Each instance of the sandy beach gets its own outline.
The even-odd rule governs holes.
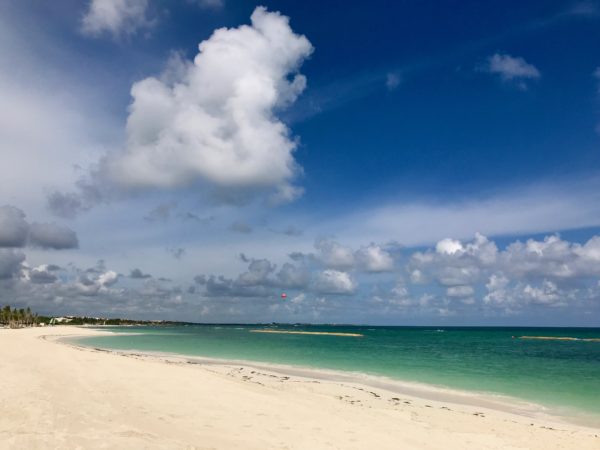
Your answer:
[[[600,449],[600,429],[576,425],[550,417],[519,414],[488,405],[460,402],[441,396],[436,400],[357,383],[295,375],[261,367],[230,363],[191,364],[183,359],[121,354],[77,347],[56,341],[59,336],[98,334],[89,328],[59,327],[14,330],[0,329],[0,369],[2,384],[0,391],[0,448],[31,449],[42,448],[81,449],[104,448],[269,449],[399,449]]]

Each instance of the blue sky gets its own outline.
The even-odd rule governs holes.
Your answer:
[[[600,215],[598,204],[600,141],[600,4],[591,1],[519,2],[328,2],[324,5],[289,1],[255,3],[229,0],[106,0],[42,2],[33,0],[0,4],[0,155],[0,301],[31,306],[46,314],[87,314],[229,322],[263,321],[409,324],[600,325]]]

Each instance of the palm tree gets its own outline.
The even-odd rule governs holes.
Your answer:
[[[0,309],[0,324],[8,325],[11,328],[16,328],[24,326],[37,326],[39,322],[39,318],[37,313],[33,313],[30,307],[23,309],[12,308],[8,305],[7,305]]]
[[[0,312],[0,323],[7,324],[9,320],[10,306],[4,306]]]

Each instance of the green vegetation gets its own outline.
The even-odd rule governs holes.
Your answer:
[[[30,308],[23,309],[11,308],[8,304],[0,310],[0,324],[14,328],[18,328],[32,326],[36,326],[40,323],[40,319],[37,314],[32,312]]]
[[[109,325],[113,326],[124,325],[150,325],[163,324],[167,322],[162,321],[146,321],[126,319],[116,318],[110,318],[84,317],[69,316],[61,321],[56,323],[67,325]]]
[[[43,325],[108,325],[112,326],[127,325],[170,325],[179,324],[182,322],[158,321],[150,321],[136,320],[117,318],[107,318],[79,316],[52,317],[42,316],[32,312],[30,308],[22,309],[12,308],[8,305],[0,309],[0,326],[7,326],[11,328],[18,328]]]

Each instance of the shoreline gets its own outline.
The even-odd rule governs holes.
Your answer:
[[[386,376],[356,371],[349,371],[262,361],[209,357],[176,353],[152,351],[137,349],[125,350],[93,347],[68,341],[84,337],[75,335],[56,339],[57,342],[88,350],[106,352],[122,356],[149,358],[171,363],[196,364],[200,366],[241,366],[245,368],[269,371],[285,376],[292,376],[335,383],[351,383],[374,389],[382,389],[389,392],[422,400],[490,410],[528,418],[534,418],[558,424],[567,424],[600,429],[600,414],[571,407],[545,405],[534,401],[499,393],[454,388],[446,386],[399,379]],[[98,335],[130,334],[130,333],[98,330]]]
[[[255,369],[269,371],[285,376],[291,376],[335,383],[343,382],[361,384],[369,387],[383,389],[403,395],[413,396],[422,400],[427,400],[445,402],[461,405],[491,409],[503,412],[531,417],[539,416],[560,421],[563,417],[559,415],[547,414],[543,411],[549,409],[543,405],[517,398],[499,394],[454,389],[444,386],[408,381],[354,371],[344,371],[331,369],[292,365],[250,360],[207,357],[175,353],[147,351],[138,349],[124,350],[105,348],[83,345],[70,341],[77,339],[82,336],[56,337],[56,342],[79,349],[96,352],[104,352],[120,356],[155,360],[171,364],[193,364],[203,367],[220,367],[241,366],[247,369]]]
[[[565,423],[543,415],[532,417],[474,405],[452,403],[444,398],[426,399],[353,380],[332,380],[315,377],[307,373],[283,374],[280,368],[224,362],[191,361],[187,358],[129,353],[122,354],[60,341],[64,338],[107,334],[101,329],[55,327],[17,330],[0,330],[0,367],[5,388],[0,392],[0,441],[8,448],[116,448],[245,448],[252,449],[389,448],[462,449],[537,448],[546,450],[554,448],[598,449],[600,445],[600,429]]]

